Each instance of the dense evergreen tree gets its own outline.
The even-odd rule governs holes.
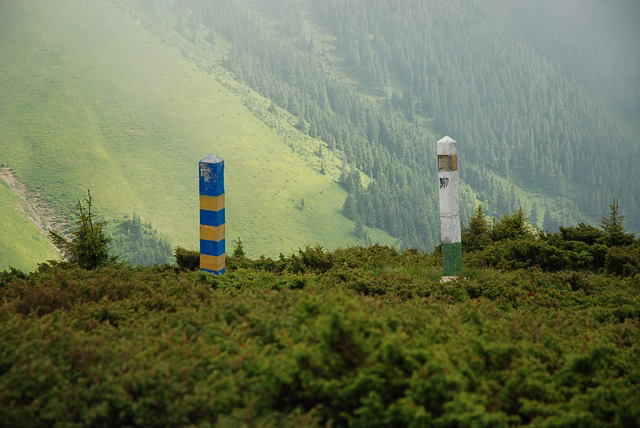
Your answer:
[[[618,199],[614,197],[612,204],[609,205],[610,211],[609,215],[602,218],[601,226],[605,234],[607,245],[612,247],[615,246],[624,246],[632,244],[634,240],[634,234],[626,233],[622,223],[625,217],[621,212]]]
[[[97,217],[92,211],[93,204],[91,195],[89,190],[87,190],[87,198],[84,198],[84,205],[79,199],[76,214],[75,227],[69,238],[49,229],[49,236],[55,246],[59,248],[63,253],[64,257],[71,263],[76,265],[83,269],[91,270],[101,266],[104,266],[115,261],[115,258],[109,254],[111,238],[108,237],[104,229],[106,225],[106,221],[97,221],[93,218]]]
[[[462,227],[462,243],[464,251],[474,251],[485,247],[490,242],[491,238],[490,234],[491,230],[487,219],[484,213],[482,204],[479,204],[476,208],[472,217],[470,218],[468,227]]]

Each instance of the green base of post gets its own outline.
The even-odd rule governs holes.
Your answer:
[[[442,243],[443,269],[443,276],[454,276],[458,273],[462,273],[462,248],[461,241],[457,243]]]

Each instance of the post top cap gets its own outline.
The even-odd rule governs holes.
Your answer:
[[[199,162],[203,163],[220,163],[224,162],[222,158],[212,153],[211,153],[208,155]]]
[[[450,137],[446,136],[442,138],[437,142],[437,155],[449,155],[456,154],[457,150],[457,142]]]
[[[452,139],[450,136],[446,135],[437,142],[439,144],[452,143],[456,143],[456,140]]]

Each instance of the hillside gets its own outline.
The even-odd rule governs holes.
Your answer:
[[[285,111],[267,112],[268,102],[220,73],[208,73],[200,70],[177,51],[143,28],[142,24],[105,1],[90,2],[64,0],[56,1],[4,2],[0,6],[0,57],[12,59],[0,65],[0,163],[10,167],[19,180],[53,206],[61,217],[68,219],[78,198],[82,198],[90,187],[99,213],[113,220],[135,211],[177,245],[198,248],[197,162],[212,151],[224,158],[227,166],[227,234],[230,244],[241,236],[250,255],[272,255],[317,242],[330,248],[363,242],[353,234],[355,224],[342,216],[339,210],[346,194],[337,184],[339,157],[326,149],[316,156],[320,143],[300,134],[289,122],[296,123]],[[0,233],[0,267],[34,265],[38,262],[3,249],[14,246],[15,235],[7,229],[22,216],[7,208]],[[371,235],[377,241],[391,243],[394,239],[372,230]],[[306,209],[300,211],[298,204],[304,197]]]
[[[0,232],[0,269],[7,269],[10,265],[18,270],[27,271],[33,270],[37,262],[57,258],[58,254],[40,229],[26,217],[29,210],[25,203],[13,193],[4,180],[0,179],[0,217],[2,221]]]
[[[353,233],[365,226],[370,240],[395,244],[402,248],[432,249],[439,241],[434,142],[445,133],[458,140],[461,163],[461,215],[466,222],[479,201],[494,218],[521,206],[537,226],[553,231],[563,224],[598,223],[612,197],[620,199],[630,231],[640,232],[640,173],[635,164],[640,157],[637,80],[639,59],[633,18],[639,11],[634,1],[623,1],[609,14],[599,14],[598,0],[588,0],[583,13],[571,13],[583,3],[571,1],[546,11],[532,2],[505,8],[505,2],[412,0],[403,2],[348,0],[145,1],[100,0],[89,4],[71,0],[3,3],[2,57],[12,58],[0,75],[3,100],[0,163],[8,164],[22,181],[45,196],[64,216],[89,186],[101,210],[113,219],[134,211],[177,245],[197,248],[196,217],[192,165],[211,151],[225,158],[228,169],[229,214],[228,238],[241,237],[251,255],[273,255],[317,241],[330,248],[368,240]],[[578,20],[545,36],[523,21],[545,22],[553,13]],[[594,67],[603,58],[607,66]]]
[[[478,199],[496,217],[522,205],[538,225],[550,230],[579,221],[596,223],[610,196],[617,196],[629,214],[639,211],[637,185],[640,181],[634,161],[640,158],[640,149],[634,85],[637,54],[632,19],[620,18],[638,13],[638,5],[627,1],[605,17],[594,0],[583,8],[589,12],[575,14],[580,23],[559,31],[551,44],[540,34],[530,34],[504,23],[527,18],[527,7],[540,11],[534,4],[500,9],[501,2],[456,1],[445,4],[428,0],[390,3],[386,1],[284,0],[235,2],[224,0],[209,2],[194,0],[185,2],[126,3],[128,9],[161,32],[170,29],[182,36],[182,43],[221,52],[221,61],[196,55],[204,69],[220,62],[237,78],[298,117],[298,127],[344,152],[347,159],[373,178],[373,186],[363,189],[351,177],[340,180],[351,196],[347,217],[388,231],[407,247],[432,248],[439,240],[433,168],[434,135],[448,134],[459,140],[461,159],[465,160],[461,209],[467,219]],[[587,43],[579,45],[580,35],[596,30],[606,38],[598,46],[616,46],[603,69],[623,70],[618,86],[629,86],[624,108],[608,107],[616,104],[607,91],[593,90],[595,82],[585,66],[598,61]],[[578,50],[581,58],[572,63],[560,53],[549,60],[553,46],[560,52]],[[618,45],[606,30],[618,26],[625,42]],[[630,229],[639,230],[638,216],[629,217]],[[580,6],[574,1],[562,15]],[[544,12],[535,17],[540,21],[553,12]]]

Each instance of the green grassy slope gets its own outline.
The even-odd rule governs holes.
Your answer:
[[[14,195],[6,184],[4,180],[0,179],[0,219],[2,219],[0,229],[0,270],[5,270],[10,266],[23,271],[31,271],[36,268],[37,262],[57,258],[58,254],[40,229],[20,212],[25,210],[20,199]]]
[[[68,215],[77,199],[91,188],[98,210],[112,217],[135,211],[169,237],[174,245],[198,248],[198,228],[197,161],[212,152],[226,159],[227,238],[242,237],[248,255],[275,254],[318,242],[330,248],[356,243],[353,224],[339,212],[345,194],[330,175],[322,175],[309,168],[309,161],[285,142],[282,131],[293,132],[283,118],[279,133],[264,124],[244,106],[241,98],[221,85],[214,74],[206,74],[145,30],[141,24],[104,1],[57,0],[45,1],[3,2],[0,6],[0,58],[6,59],[0,65],[0,164],[10,165],[16,174],[30,189],[37,189],[60,212]],[[303,197],[312,211],[296,209],[296,203]],[[375,240],[391,243],[391,238],[376,233]],[[327,164],[338,162],[327,154]],[[299,144],[319,145],[308,139]]]

